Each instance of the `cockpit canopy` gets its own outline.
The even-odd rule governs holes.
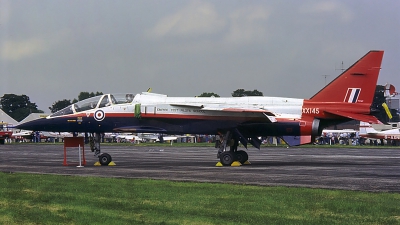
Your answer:
[[[64,115],[71,114],[88,110],[93,109],[119,104],[125,104],[130,103],[134,100],[134,95],[132,94],[107,94],[103,95],[97,96],[77,102],[63,109],[56,112],[49,116],[50,117],[54,117]]]

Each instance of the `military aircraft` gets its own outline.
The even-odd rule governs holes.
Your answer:
[[[400,128],[396,127],[396,128],[386,130],[378,131],[369,123],[360,121],[360,126],[360,133],[359,133],[361,137],[373,139],[383,139],[388,141],[392,141],[393,144],[399,145],[400,143]]]
[[[111,160],[111,156],[106,153],[100,154],[100,134],[107,132],[157,133],[164,134],[213,134],[222,136],[222,143],[219,148],[217,156],[223,165],[229,165],[234,161],[247,162],[248,154],[242,150],[236,150],[239,142],[247,148],[248,142],[259,149],[261,143],[260,136],[280,136],[288,145],[298,145],[310,143],[315,136],[319,136],[325,127],[354,119],[374,123],[381,122],[371,114],[371,108],[384,51],[374,50],[369,52],[313,96],[307,100],[295,98],[257,96],[220,98],[190,97],[168,97],[167,95],[145,92],[138,94],[106,94],[81,101],[71,105],[45,118],[27,122],[17,126],[21,129],[64,132],[83,132],[90,133],[93,137],[92,149],[102,165],[107,165]]]

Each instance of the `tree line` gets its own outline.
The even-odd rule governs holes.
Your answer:
[[[92,93],[86,92],[80,92],[79,96],[78,94],[78,99],[69,100],[65,99],[54,102],[50,108],[49,106],[49,108],[51,112],[52,113],[56,112],[70,105],[79,101],[100,95],[104,95],[103,94],[102,92],[95,92],[97,93],[91,92]]]
[[[39,109],[36,103],[32,103],[27,95],[5,94],[0,98],[0,108],[11,117],[17,121],[21,121],[22,120],[32,113],[44,113],[44,111]],[[91,92],[92,93],[86,92],[80,92],[77,99],[69,100],[65,99],[54,102],[51,107],[49,107],[50,111],[53,113],[79,101],[92,97],[104,94],[101,92],[95,92],[97,93]]]
[[[28,96],[24,95],[4,94],[0,101],[0,108],[11,117],[17,121],[20,121],[27,117],[31,113],[44,113],[44,111],[39,109],[36,103],[31,102]],[[377,118],[383,122],[388,122],[389,120],[384,109],[383,109],[382,105],[386,100],[385,95],[384,97],[385,86],[377,85],[373,102],[371,106],[371,110]],[[101,92],[80,92],[77,98],[75,98],[72,100],[67,99],[59,100],[53,103],[49,108],[52,113],[56,112],[72,104],[82,100],[104,94]],[[232,97],[255,96],[263,96],[263,93],[257,90],[252,90],[237,89],[231,93]],[[213,92],[204,92],[196,97],[220,97],[219,95]],[[397,110],[391,109],[393,117],[391,121],[399,121],[399,116]]]

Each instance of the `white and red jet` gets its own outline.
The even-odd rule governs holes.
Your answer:
[[[385,140],[394,142],[396,145],[400,144],[400,128],[395,128],[387,130],[378,131],[375,129],[373,127],[370,123],[362,122],[360,122],[360,130],[359,135],[362,137],[366,138],[379,139],[383,139]]]
[[[237,151],[236,145],[239,141],[245,146],[250,143],[259,149],[261,141],[257,137],[264,136],[278,136],[282,138],[290,145],[298,145],[310,143],[313,136],[319,136],[325,127],[354,119],[374,123],[381,123],[371,113],[370,109],[373,99],[383,56],[383,51],[370,51],[335,79],[308,100],[293,98],[271,97],[240,97],[218,98],[190,97],[169,97],[165,95],[149,93],[116,95],[108,94],[87,99],[74,104],[51,115],[46,118],[20,124],[18,128],[29,130],[68,132],[84,132],[97,134],[95,149],[96,153],[100,153],[99,134],[106,132],[163,133],[168,134],[224,134],[223,143],[218,152],[221,163],[225,165],[237,160],[243,163],[249,158],[245,151]],[[100,163],[107,164],[111,161],[111,156],[105,153],[100,155]],[[233,143],[231,150],[226,151],[227,143]]]

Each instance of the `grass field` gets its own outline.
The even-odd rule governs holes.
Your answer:
[[[74,176],[0,173],[0,224],[320,224],[400,224],[400,193],[378,193],[351,191],[329,190],[301,188],[271,187],[243,185],[177,182],[159,180],[137,179],[124,179]]]

